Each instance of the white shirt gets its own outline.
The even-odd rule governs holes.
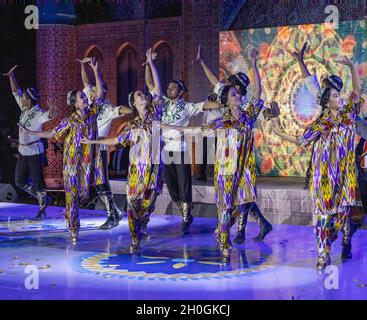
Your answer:
[[[203,109],[205,102],[195,103],[191,103],[187,102],[182,99],[179,100],[175,103],[167,97],[163,97],[164,102],[162,117],[162,122],[168,125],[179,126],[185,127],[189,125],[189,121],[191,117],[203,111]],[[162,135],[165,144],[164,149],[168,151],[173,151],[178,152],[183,151],[187,151],[187,145],[186,141],[180,141],[183,135],[183,132],[173,129],[164,129]]]
[[[20,116],[19,123],[29,130],[34,131],[42,131],[43,122],[44,123],[52,120],[49,115],[49,111],[42,110],[38,104],[33,107],[29,109],[24,107],[21,102],[22,92],[18,91],[19,92],[13,92],[16,101],[21,110],[21,114]],[[38,155],[39,154],[44,153],[44,147],[39,137],[22,133],[19,129],[19,145],[18,149],[21,155],[26,156]],[[28,144],[35,141],[39,142],[26,146],[21,144]]]
[[[100,138],[104,138],[108,136],[111,127],[111,123],[113,119],[120,117],[119,111],[119,107],[113,106],[107,101],[102,105],[102,106],[98,115],[97,119],[98,135]],[[88,99],[88,103],[92,105],[91,92],[91,86],[89,85],[89,86],[84,88],[83,91],[86,95]],[[99,150],[107,150],[107,146],[105,145],[101,145]]]

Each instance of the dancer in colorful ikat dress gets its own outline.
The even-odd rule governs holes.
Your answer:
[[[285,134],[280,128],[278,123],[274,121],[274,132],[286,140],[304,146],[314,143],[310,188],[311,196],[314,203],[314,212],[317,216],[316,230],[318,245],[318,254],[317,269],[322,270],[331,263],[330,255],[331,245],[338,235],[339,230],[343,229],[342,250],[342,260],[352,258],[351,247],[351,234],[350,207],[355,204],[356,188],[355,147],[356,118],[364,101],[360,96],[360,80],[355,64],[346,57],[337,61],[349,67],[352,75],[353,91],[345,105],[338,91],[334,88],[326,87],[321,89],[317,96],[317,103],[323,107],[324,111],[300,136],[296,137]]]
[[[201,46],[199,46],[197,56],[194,61],[199,62],[205,74],[210,82],[214,87],[214,92],[220,101],[221,92],[226,84],[233,86],[242,99],[241,107],[245,111],[249,104],[246,96],[247,92],[247,88],[250,83],[250,81],[247,75],[241,72],[238,73],[229,77],[226,82],[220,81],[218,79],[211,70],[203,58],[201,52]],[[245,242],[245,230],[249,212],[259,226],[260,228],[259,234],[253,239],[256,241],[262,241],[268,233],[272,231],[272,226],[264,217],[255,201],[247,212],[240,214],[237,210],[232,214],[231,227],[238,219],[238,227],[237,234],[234,240],[235,243],[240,244]],[[206,122],[209,124],[219,117],[222,110],[207,111]],[[275,118],[279,113],[279,109],[276,102],[272,102],[271,107],[272,113]],[[266,118],[264,114],[268,108],[263,108],[263,110],[259,116],[262,119]]]
[[[185,235],[189,233],[189,228],[193,221],[193,217],[191,213],[192,203],[192,186],[191,167],[189,155],[188,145],[184,138],[183,132],[175,129],[166,129],[162,132],[164,144],[164,169],[165,181],[171,197],[173,201],[177,204],[182,216],[181,235]],[[192,103],[184,101],[183,94],[187,91],[183,80],[174,80],[169,83],[167,91],[167,96],[162,97],[163,102],[162,111],[162,122],[167,125],[188,127],[190,118],[208,109],[216,109],[222,107],[219,103],[209,101],[205,101],[198,103]],[[152,91],[153,86],[148,63],[146,66],[146,81],[149,91]]]
[[[220,95],[221,103],[225,106],[224,111],[222,116],[214,120],[212,124],[202,128],[206,132],[214,131],[216,133],[217,141],[216,159],[214,169],[214,185],[216,193],[216,199],[218,210],[218,226],[215,232],[215,237],[224,259],[229,259],[231,254],[232,246],[230,238],[230,229],[233,224],[233,214],[247,215],[256,200],[256,173],[255,152],[253,130],[255,124],[258,116],[263,108],[263,102],[260,98],[262,89],[259,75],[257,67],[257,51],[255,50],[251,53],[252,64],[255,75],[255,92],[253,100],[245,102],[247,106],[243,106],[243,99],[234,86],[230,85],[225,85]],[[277,106],[272,109],[266,109],[263,113],[265,118],[269,119],[277,116]],[[179,129],[177,126],[172,128]]]
[[[162,100],[160,99],[161,93],[161,88],[160,81],[156,67],[153,61],[152,49],[147,50],[147,63],[151,69],[154,86],[152,90],[153,100],[141,91],[135,91],[129,94],[129,105],[133,111],[135,118],[124,127],[122,132],[116,138],[106,138],[99,140],[91,140],[86,138],[81,141],[87,144],[101,144],[114,145],[119,144],[130,145],[129,165],[127,183],[128,218],[132,241],[130,248],[132,253],[139,250],[141,240],[147,239],[147,226],[150,215],[154,210],[156,198],[161,192],[163,185],[163,162],[161,159],[161,153],[163,146],[161,139],[159,122],[161,121],[162,109],[161,111]]]
[[[105,206],[107,214],[107,219],[100,227],[100,229],[109,229],[118,226],[119,222],[122,218],[122,213],[114,201],[108,177],[108,151],[106,145],[101,144],[100,149],[106,183],[105,184],[96,186],[98,195],[103,202]],[[102,80],[103,90],[103,97],[104,101],[97,118],[98,134],[99,138],[105,138],[109,133],[112,120],[127,115],[131,115],[132,113],[130,108],[123,106],[113,106],[106,100],[107,90],[107,84]],[[81,65],[81,75],[84,87],[83,91],[86,95],[88,99],[88,104],[92,104],[97,97],[97,92],[96,85],[91,83],[86,70],[85,65],[93,59],[88,57],[81,60],[77,59],[77,60]]]
[[[341,78],[336,75],[323,75],[321,79],[321,87],[320,85],[316,76],[317,75],[311,75],[305,63],[304,59],[304,55],[307,50],[307,42],[302,45],[301,50],[296,50],[293,54],[299,64],[303,78],[305,79],[305,84],[309,92],[316,98],[318,93],[320,89],[325,88],[331,88],[336,90],[340,93],[343,87],[343,82]],[[356,134],[363,139],[367,139],[367,129],[366,122],[362,113],[356,119]],[[312,150],[309,165],[306,175],[306,186],[309,187],[309,182],[311,177],[313,156],[313,148]],[[356,223],[351,220],[351,235],[353,235],[361,225],[361,223]],[[325,111],[325,107],[318,105],[317,108],[320,115]],[[364,185],[359,183],[359,188],[363,193]],[[354,92],[352,92],[352,99],[354,95]],[[357,177],[361,177],[360,173]],[[364,201],[363,196],[361,201]],[[314,148],[315,144],[311,147]],[[359,163],[357,163],[358,168]]]
[[[17,186],[25,191],[37,200],[39,204],[39,210],[35,218],[37,220],[41,219],[46,216],[46,208],[48,204],[48,198],[45,186],[43,174],[43,168],[45,159],[44,146],[41,140],[37,137],[32,136],[19,129],[19,150],[20,156],[17,162],[15,172],[15,182]],[[54,102],[50,98],[48,101],[49,111],[44,111],[40,106],[38,102],[39,98],[39,94],[35,88],[28,88],[23,91],[18,84],[13,71],[18,67],[14,66],[10,71],[3,75],[9,78],[12,92],[18,105],[19,105],[21,112],[19,123],[23,126],[30,130],[41,131],[43,124],[51,120],[56,117],[56,107]]]
[[[106,184],[103,168],[101,154],[98,146],[82,144],[81,141],[83,137],[87,137],[92,140],[98,139],[97,124],[97,117],[103,104],[103,96],[102,81],[99,74],[97,61],[93,60],[90,64],[95,74],[97,89],[97,96],[92,105],[88,106],[88,100],[84,92],[80,91],[70,91],[67,96],[67,103],[73,110],[70,116],[62,120],[60,124],[51,131],[41,132],[29,131],[21,127],[26,133],[36,136],[55,140],[64,143],[63,158],[63,167],[64,185],[66,196],[66,212],[65,217],[73,242],[77,240],[80,229],[79,208],[82,203],[88,199],[90,186],[96,186]]]

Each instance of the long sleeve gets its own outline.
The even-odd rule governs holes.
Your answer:
[[[246,107],[242,106],[241,109],[246,111],[245,112],[248,116],[251,121],[256,121],[258,116],[260,113],[264,105],[264,101],[260,99],[259,101],[257,101],[255,99],[245,103],[248,104]]]
[[[304,81],[307,88],[307,89],[312,96],[316,97],[320,89],[320,86],[318,81],[316,75],[312,75],[304,79]]]
[[[66,118],[61,121],[61,122],[57,127],[52,130],[52,134],[54,139],[58,142],[62,142],[63,139],[70,129],[70,125],[69,120],[70,119]]]
[[[297,137],[300,144],[304,146],[308,145],[317,139],[322,133],[324,129],[324,127],[322,124],[321,118],[319,118],[311,124],[303,133],[303,134]]]

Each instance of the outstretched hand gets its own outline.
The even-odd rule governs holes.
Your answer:
[[[7,73],[3,73],[3,76],[10,77],[11,75],[17,67],[17,65],[13,66]]]
[[[276,101],[272,101],[270,104],[271,113],[271,117],[274,118],[278,117],[280,115],[280,111],[278,103]]]
[[[91,57],[86,57],[82,59],[76,59],[76,61],[77,61],[81,64],[89,63],[93,60],[92,59]]]
[[[97,59],[95,58],[97,57],[93,57],[89,62],[90,63],[88,63],[95,73],[96,72],[98,71],[98,66],[99,64]]]
[[[304,58],[304,54],[307,48],[308,43],[306,42],[305,42],[300,50],[298,50],[296,49],[293,53],[293,57],[297,59],[298,61],[302,61]]]
[[[252,64],[256,64],[258,57],[259,52],[257,48],[252,48],[249,53],[249,57],[252,63]]]
[[[92,144],[92,141],[85,137],[84,136],[81,140],[81,143],[84,144]]]
[[[49,108],[50,114],[55,115],[57,110],[56,102],[55,98],[49,98],[48,97],[47,104]]]
[[[192,61],[192,65],[194,63],[201,62],[202,57],[201,54],[201,45],[199,45],[198,48],[197,54],[196,58]]]
[[[146,60],[142,65],[142,67],[144,67],[148,64],[155,60],[157,56],[157,53],[152,50],[154,49],[150,48],[149,48],[146,53]]]

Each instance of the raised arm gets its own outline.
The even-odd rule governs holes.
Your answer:
[[[219,80],[211,70],[202,57],[201,52],[201,47],[199,44],[198,49],[198,51],[197,56],[193,62],[193,63],[198,62],[199,62],[206,76],[212,85],[215,86],[219,81]]]
[[[129,107],[123,106],[118,106],[118,112],[120,116],[125,116],[123,115],[131,114],[132,112],[132,111]]]
[[[19,128],[22,133],[34,136],[41,138],[49,139],[53,138],[52,131],[32,131],[25,128],[25,127],[18,123]]]
[[[206,101],[203,107],[203,110],[210,110],[219,109],[224,107],[225,106],[221,104],[213,101]]]
[[[17,82],[16,77],[15,79],[14,71],[17,67],[17,65],[16,65],[12,67],[8,72],[3,74],[3,76],[5,76],[9,78],[12,92],[14,93],[21,89],[18,83]]]
[[[258,101],[260,99],[262,90],[260,77],[257,65],[258,59],[258,53],[257,49],[254,49],[250,54],[251,62],[254,73],[254,91],[253,98]]]
[[[147,52],[146,54],[147,58],[147,64],[149,64],[152,77],[153,81],[153,90],[149,90],[152,92],[154,92],[155,95],[159,97],[161,97],[162,93],[161,86],[160,78],[158,72],[158,71],[154,62],[153,50],[150,47]]]
[[[284,133],[280,128],[278,124],[275,125],[276,122],[273,122],[272,130],[273,130],[275,134],[282,138],[282,139],[295,144],[300,145],[299,141],[298,141],[297,137]]]
[[[99,144],[110,145],[114,145],[119,144],[119,141],[117,137],[111,138],[105,138],[98,140],[90,140],[85,137],[83,139],[82,137],[81,143],[86,144]]]
[[[354,62],[347,57],[345,56],[340,60],[336,60],[335,62],[348,66],[350,69],[352,77],[353,92],[358,98],[361,94],[361,83],[359,74],[356,66]]]
[[[96,98],[99,99],[97,98],[101,99],[104,98],[104,92],[102,83],[102,79],[99,70],[99,64],[95,57],[89,62],[89,63],[94,73],[94,74],[96,81],[96,86],[97,94]]]
[[[76,60],[81,64],[81,75],[83,83],[84,88],[88,87],[90,85],[90,81],[85,68],[85,63],[90,63],[92,59],[89,57],[87,57],[81,60],[79,59]]]
[[[302,76],[305,79],[311,75],[304,61],[304,54],[307,48],[307,42],[305,42],[300,50],[297,50],[293,52],[293,56],[298,62],[301,70]]]

